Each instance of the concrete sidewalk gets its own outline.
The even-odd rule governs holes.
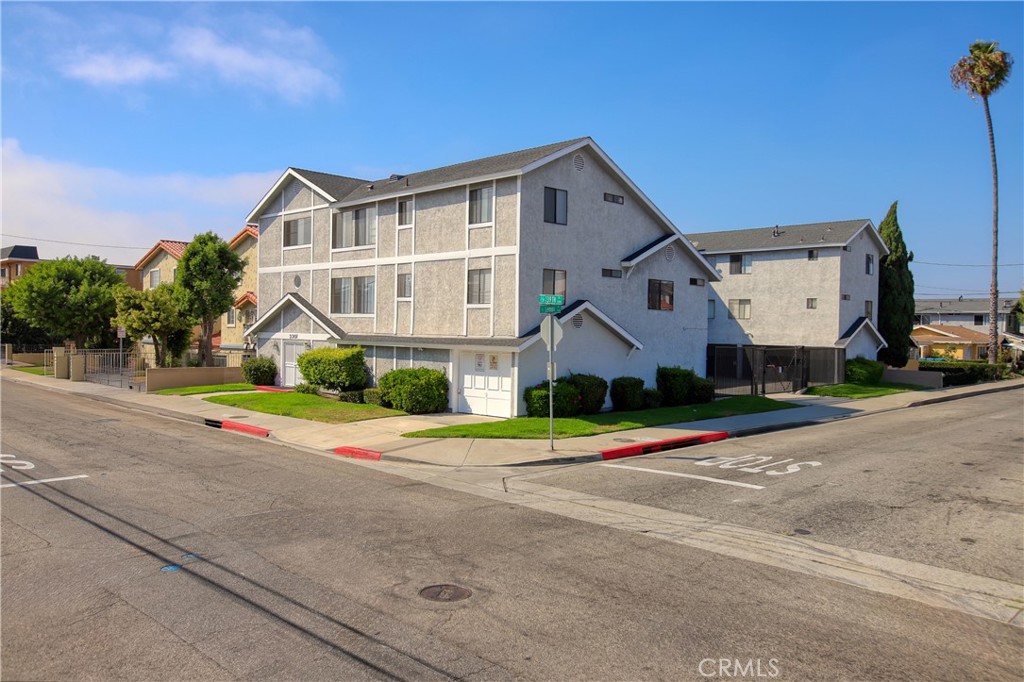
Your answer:
[[[334,425],[228,407],[201,400],[203,396],[166,396],[144,393],[87,382],[74,382],[24,373],[5,366],[2,370],[3,380],[34,385],[167,417],[269,437],[290,445],[330,452],[340,448],[349,454],[374,459],[405,461],[453,467],[468,466],[499,466],[554,463],[600,458],[602,452],[629,447],[667,450],[673,443],[712,433],[724,433],[731,437],[797,427],[1001,391],[1024,388],[1024,378],[969,386],[902,393],[876,398],[853,400],[786,394],[771,397],[799,404],[798,408],[557,440],[553,452],[547,440],[483,439],[408,439],[400,434],[444,425],[486,422],[494,418],[457,414],[405,416]]]

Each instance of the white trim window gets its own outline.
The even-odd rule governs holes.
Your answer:
[[[376,222],[375,209],[371,207],[351,210],[333,214],[332,237],[332,249],[372,246],[376,244]]]
[[[283,247],[288,247],[307,246],[311,244],[311,218],[308,216],[289,220],[285,220],[283,224]]]
[[[752,258],[751,254],[732,254],[730,257],[730,274],[750,274],[752,269]]]
[[[542,294],[566,296],[566,271],[553,269],[543,269]]]
[[[155,289],[160,283],[160,273],[159,269],[153,269],[149,271],[148,279],[149,277],[149,289]]]
[[[236,309],[233,307],[228,309],[226,313],[226,327],[235,327],[236,323]]]
[[[375,301],[375,276],[363,276],[359,277],[347,277],[331,278],[331,315],[362,314],[369,315],[374,313]]]
[[[399,300],[406,300],[412,298],[413,292],[412,273],[400,273],[397,275],[396,294],[396,298]]]
[[[487,305],[491,303],[492,285],[492,271],[489,269],[476,269],[468,270],[467,281],[467,304],[472,305]]]
[[[870,275],[874,275],[874,256],[871,254],[865,254],[865,274]]]
[[[469,212],[468,219],[469,225],[484,225],[493,223],[494,201],[494,187],[492,182],[469,188],[468,208]]]
[[[397,225],[399,228],[406,227],[412,227],[414,223],[414,218],[415,206],[413,197],[407,197],[397,199]]]
[[[751,299],[728,299],[729,317],[731,319],[750,319],[751,313]]]
[[[544,222],[560,225],[567,225],[567,190],[560,189],[549,187],[544,187]]]

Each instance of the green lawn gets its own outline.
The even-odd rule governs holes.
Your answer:
[[[256,392],[206,397],[204,400],[218,404],[272,414],[329,423],[346,423],[384,417],[403,415],[402,411],[372,405],[349,403],[309,394]]]
[[[564,438],[595,435],[603,433],[722,417],[771,411],[791,408],[797,405],[756,396],[736,396],[706,404],[661,408],[629,412],[610,412],[572,418],[555,418],[554,423],[554,438]],[[522,417],[503,421],[442,427],[403,434],[404,437],[432,438],[496,438],[539,439],[548,438],[549,420],[545,418]]]
[[[12,367],[12,369],[23,372],[31,374],[45,376],[52,375],[52,371],[48,371],[43,367]]]
[[[875,385],[866,385],[846,383],[834,385],[809,388],[806,393],[810,395],[838,397],[856,399],[870,398],[917,390],[925,390],[925,387],[910,384],[890,383],[882,383]]]
[[[253,391],[257,389],[253,384],[243,383],[228,383],[226,384],[192,386],[188,387],[171,388],[155,391],[159,395],[191,395],[220,392]]]

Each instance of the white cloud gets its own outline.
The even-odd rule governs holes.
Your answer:
[[[93,85],[115,85],[140,83],[149,80],[170,78],[176,71],[171,65],[159,62],[145,55],[105,53],[107,54],[82,54],[65,64],[63,71],[66,76],[82,80]]]
[[[36,245],[42,258],[96,255],[112,263],[133,265],[159,239],[190,240],[195,234],[211,230],[228,240],[243,227],[247,214],[279,176],[278,171],[209,177],[182,174],[168,175],[134,175],[111,169],[90,167],[50,160],[25,153],[15,139],[4,139],[2,149],[3,181],[0,226],[3,245],[21,244]],[[97,245],[83,246],[67,242]]]

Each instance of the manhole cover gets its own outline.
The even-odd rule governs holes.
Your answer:
[[[472,592],[468,589],[456,585],[446,584],[427,586],[420,591],[419,595],[424,598],[432,601],[445,602],[451,602],[463,600],[471,596]]]

